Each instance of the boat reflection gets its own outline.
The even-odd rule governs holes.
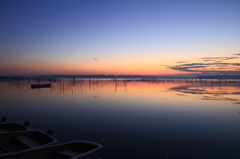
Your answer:
[[[41,84],[31,84],[31,89],[44,88],[51,88],[51,83],[45,83]]]

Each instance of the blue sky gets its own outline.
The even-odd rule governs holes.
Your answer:
[[[235,63],[240,61],[237,54],[240,53],[240,0],[234,0],[160,0],[156,1],[126,0],[74,0],[70,1],[58,0],[47,1],[41,0],[24,0],[20,1],[16,0],[2,0],[0,3],[0,54],[2,58],[0,60],[0,75],[21,74],[25,75],[36,74],[152,74],[156,75],[167,74],[179,74],[190,73],[183,69],[172,69],[178,67],[178,61],[189,61],[185,64],[192,63],[196,59],[199,63],[201,58],[224,57],[238,57],[227,61],[230,63]],[[239,74],[239,68],[224,70]],[[216,73],[216,69],[212,71],[212,73]],[[195,72],[194,69],[189,72]]]

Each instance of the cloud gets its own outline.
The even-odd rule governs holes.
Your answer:
[[[228,57],[205,57],[195,60],[198,60],[198,62],[189,62],[188,64],[188,61],[180,61],[176,62],[176,65],[161,65],[170,69],[179,71],[192,73],[207,74],[211,74],[209,73],[216,74],[240,74],[239,69],[240,71],[240,63],[233,63],[230,61],[236,59],[240,58],[240,57],[232,56]],[[236,55],[240,55],[240,54],[233,54]]]
[[[232,65],[236,66],[240,66],[240,63],[232,63]]]
[[[218,69],[223,69],[230,68],[230,66],[240,66],[240,63],[219,63],[215,62],[217,63],[192,63],[179,65],[173,66],[169,66],[168,68],[175,70],[183,71],[188,72],[208,72],[210,71],[199,70],[195,70],[198,69],[203,68],[212,67],[213,70],[215,66]]]
[[[97,60],[97,58],[92,59],[95,60]]]
[[[238,59],[240,57],[226,57],[221,60],[229,60],[234,59]]]
[[[197,63],[188,63],[190,64],[185,64],[173,66],[169,66],[170,69],[181,71],[188,72],[202,72],[198,70],[196,70],[194,69],[205,68],[209,65],[210,65],[212,64]]]
[[[203,58],[200,59],[214,59],[223,58],[221,57],[205,57]]]
[[[194,66],[192,67],[199,66],[206,66],[214,64],[212,63],[191,63],[187,64],[180,65],[182,66]]]
[[[178,63],[187,63],[187,61],[177,61],[179,62],[175,62]]]
[[[238,59],[239,57],[206,57],[206,58],[201,58],[202,60],[204,60],[204,61],[216,61],[216,60],[232,60],[232,59]],[[234,55],[238,55],[238,54],[234,54]],[[240,54],[239,55],[240,55]]]
[[[170,65],[157,65],[159,66],[163,66],[168,67]]]

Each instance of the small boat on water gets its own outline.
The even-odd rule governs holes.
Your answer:
[[[6,132],[0,133],[0,158],[2,158],[4,156],[12,155],[12,154],[26,150],[34,149],[42,146],[46,146],[48,145],[55,144],[58,142],[55,138],[48,134],[39,130],[26,130],[24,131],[18,131]]]
[[[30,128],[28,126],[31,124],[27,121],[26,120],[24,124],[23,124],[16,122],[10,122],[4,123],[0,123],[0,133],[7,132],[15,131],[19,131],[30,130]]]
[[[31,84],[31,87],[32,89],[37,88],[51,88],[51,83],[45,83],[43,84]]]
[[[0,158],[3,159],[26,159],[30,158],[39,159],[95,159],[99,158],[102,152],[103,148],[103,146],[99,144],[91,142],[85,141],[71,141],[73,142],[61,143],[42,147],[34,149],[25,150],[14,154],[3,157]]]

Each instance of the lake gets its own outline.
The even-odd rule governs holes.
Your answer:
[[[85,140],[98,143],[104,145],[104,151],[102,155],[102,159],[198,159],[228,159],[240,159],[240,81],[223,81],[221,82],[208,80],[208,81],[165,80],[153,81],[119,80],[103,79],[99,80],[93,79],[57,79],[57,81],[52,83],[52,88],[47,88],[31,89],[31,83],[36,83],[40,81],[29,80],[15,81],[0,81],[0,116],[6,116],[8,122],[13,121],[23,122],[26,120],[30,121],[30,128],[46,131],[49,129],[54,131],[54,136],[61,142],[76,140]]]

